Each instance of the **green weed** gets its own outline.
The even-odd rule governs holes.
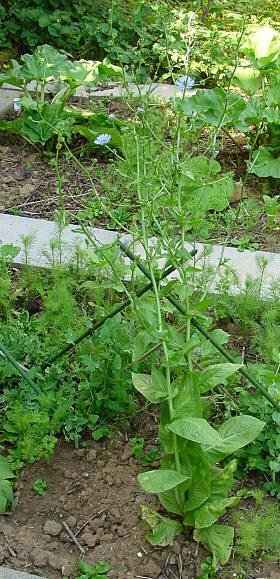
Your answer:
[[[238,511],[234,514],[234,522],[236,529],[236,534],[235,553],[246,561],[253,561],[261,558],[261,559],[274,561],[278,559],[280,554],[280,540],[279,536],[280,510],[278,505],[266,502],[262,502],[256,508],[246,509],[246,512]]]
[[[46,480],[42,479],[36,479],[33,485],[33,490],[40,496],[44,496],[46,492],[48,487],[48,483]]]

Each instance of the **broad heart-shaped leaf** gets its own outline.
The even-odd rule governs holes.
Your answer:
[[[110,77],[122,76],[122,71],[121,67],[113,65],[104,61],[103,62],[86,60],[81,59],[81,60],[70,63],[66,80],[71,84],[75,84],[77,86],[82,85],[87,88],[90,88],[96,86],[98,82],[102,82]]]
[[[280,157],[274,158],[272,154],[268,148],[264,147],[260,147],[257,151],[254,152],[252,158],[252,162],[248,164],[248,169],[249,173],[253,173],[260,177],[269,177],[280,178]]]
[[[271,63],[276,60],[280,53],[280,33],[268,25],[265,25],[257,30],[257,31],[249,35],[246,43],[245,44],[245,50],[248,49],[248,53],[253,55],[259,68],[265,67]]]
[[[181,533],[184,527],[178,521],[169,519],[161,516],[158,513],[147,507],[142,505],[141,508],[141,515],[144,522],[145,527],[152,531],[145,536],[152,545],[165,546],[172,545],[174,540],[175,536]]]
[[[266,424],[255,417],[248,415],[243,415],[230,418],[223,425],[217,430],[223,442],[214,448],[208,448],[205,445],[205,453],[208,459],[211,463],[215,463],[250,443],[258,436]]]
[[[0,455],[0,481],[7,479],[10,479],[15,477],[15,475],[12,470],[8,461],[4,456]]]
[[[137,478],[140,484],[145,492],[150,493],[156,494],[161,493],[176,487],[187,480],[189,477],[178,473],[177,471],[171,470],[157,469],[159,470],[149,471],[139,474]]]
[[[223,126],[227,125],[231,126],[233,122],[240,114],[246,106],[244,99],[239,95],[232,92],[227,92],[221,88],[216,88],[196,92],[194,96],[185,98],[182,104],[183,112],[189,116],[196,114],[198,119],[203,123],[207,123],[213,126]]]
[[[201,393],[204,393],[211,389],[220,384],[225,384],[228,377],[229,377],[240,369],[244,364],[223,363],[219,364],[211,365],[201,372],[200,377],[201,389]]]
[[[12,244],[2,244],[4,245],[0,245],[0,256],[3,258],[8,258],[13,259],[21,252],[21,248]]]
[[[177,435],[189,440],[210,446],[214,446],[221,445],[222,439],[220,435],[216,430],[212,428],[206,420],[202,418],[197,418],[188,417],[172,421],[168,428]]]
[[[40,111],[31,110],[33,111],[24,111],[21,116],[22,122],[21,133],[34,143],[44,144],[55,134],[57,134],[57,127],[64,121],[65,117],[62,112],[62,105],[60,104],[44,103]],[[71,117],[67,120],[71,123]]]
[[[260,89],[262,85],[262,80],[260,72],[249,66],[243,67],[237,67],[233,78],[232,83],[237,85],[249,95],[254,95],[258,89]]]
[[[195,530],[193,536],[196,541],[202,543],[213,555],[214,563],[215,567],[218,563],[225,565],[228,561],[230,557],[232,549],[234,534],[234,528],[226,525],[220,525],[216,524],[211,527],[197,530]]]
[[[47,82],[54,80],[61,80],[65,78],[70,62],[65,55],[49,45],[45,44],[36,48],[34,54],[24,54],[21,58],[24,64],[21,67],[19,74],[20,78],[23,78],[27,80],[33,80]]]

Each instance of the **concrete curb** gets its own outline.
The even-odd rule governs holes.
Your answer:
[[[173,85],[153,83],[148,85],[140,85],[138,86],[132,83],[128,83],[127,88],[119,84],[112,84],[110,87],[101,89],[97,87],[93,90],[88,90],[82,86],[78,87],[74,95],[78,99],[83,101],[94,100],[98,100],[104,98],[122,98],[128,95],[137,97],[150,95],[150,97],[166,100],[176,97],[180,97],[182,94],[182,90]],[[13,108],[13,99],[21,96],[22,91],[12,85],[4,83],[0,90],[0,116],[3,116],[7,112]],[[50,84],[46,86],[46,92],[57,92],[57,86]],[[196,93],[195,89],[185,91],[185,96],[191,96]],[[35,88],[35,83],[31,82],[27,87],[33,93]]]
[[[71,263],[77,254],[77,248],[85,249],[87,247],[85,238],[78,225],[70,225],[59,231],[58,227],[54,222],[42,219],[38,219],[15,216],[7,214],[0,214],[0,243],[5,244],[13,244],[19,246],[21,250],[14,263],[18,265],[24,264],[26,260],[24,247],[26,238],[31,241],[28,251],[28,265],[46,268],[50,268],[59,263],[64,264]],[[265,270],[262,291],[268,294],[272,282],[280,277],[280,254],[259,251],[253,252],[246,250],[240,253],[236,248],[217,245],[208,246],[197,242],[195,246],[198,251],[197,264],[198,258],[207,267],[217,267],[222,255],[225,262],[237,273],[239,280],[238,288],[232,287],[231,292],[235,293],[245,287],[248,276],[255,280],[260,277],[260,269],[257,262],[262,258],[266,258],[268,264]],[[101,245],[113,243],[118,238],[131,241],[132,236],[104,229],[90,228],[91,235],[97,243]],[[139,243],[135,248],[135,252],[144,259],[144,252],[142,247]],[[186,243],[187,250],[194,249],[192,244]],[[211,254],[207,255],[209,247],[211,247]],[[154,244],[155,239],[151,239],[149,243]],[[215,281],[219,281],[220,273]],[[225,268],[221,267],[222,273]]]
[[[0,569],[0,579],[43,579],[42,577],[24,572],[19,571],[11,569],[10,568],[1,566]]]

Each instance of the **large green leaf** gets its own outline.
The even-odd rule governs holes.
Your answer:
[[[85,60],[81,59],[82,60],[71,62],[69,65],[66,79],[70,85],[74,85],[78,86],[81,85],[87,88],[94,88],[98,83],[106,80],[110,77],[122,76],[122,68],[118,66],[109,63],[96,61]]]
[[[22,116],[16,118],[15,119],[7,120],[0,119],[0,131],[15,134],[20,134],[22,130]]]
[[[260,68],[265,67],[270,64],[277,59],[280,54],[280,33],[268,25],[265,25],[254,32],[248,36],[245,45],[245,49],[247,49],[249,55],[255,59],[255,66],[258,66]]]
[[[225,514],[227,508],[236,505],[240,501],[240,497],[232,497],[228,498],[214,497],[211,495],[201,506],[193,511],[195,522],[195,528],[198,529],[209,527],[213,525],[219,518]],[[188,513],[186,513],[184,520],[184,524],[188,524]]]
[[[178,515],[182,515],[183,513],[182,507],[178,504],[176,489],[174,488],[167,491],[158,494],[158,497],[163,507],[170,513],[176,514]]]
[[[138,475],[138,480],[145,492],[150,493],[156,494],[161,493],[176,487],[187,480],[189,477],[178,473],[177,471],[171,470],[157,469],[159,470],[149,471],[145,472]]]
[[[280,178],[280,157],[274,158],[272,154],[268,148],[264,147],[260,147],[258,150],[253,153],[252,159],[251,163],[248,163],[248,169],[249,173],[253,173],[260,177],[269,177]]]
[[[145,536],[152,545],[165,546],[172,545],[174,540],[175,536],[181,533],[184,527],[178,521],[169,519],[158,514],[158,513],[147,507],[142,505],[141,508],[141,513],[145,526],[152,531]]]
[[[254,95],[258,89],[260,89],[262,85],[262,80],[260,72],[247,65],[246,67],[237,67],[232,82],[237,85],[249,95]]]
[[[243,415],[239,416],[233,417],[226,421],[218,430],[218,432],[223,442],[214,448],[208,448],[205,445],[205,451],[206,455],[211,462],[215,463],[250,443],[258,436],[266,424],[255,417],[248,415]]]
[[[235,458],[222,469],[215,466],[211,466],[211,496],[216,498],[219,497],[227,497],[228,493],[232,488],[234,481],[233,475],[237,467],[237,462]]]
[[[10,479],[15,477],[15,475],[12,470],[8,461],[4,456],[0,455],[0,480]]]
[[[216,524],[211,527],[197,530],[194,531],[194,538],[197,542],[201,542],[213,555],[215,564],[220,563],[224,565],[227,563],[230,557],[233,543],[234,533],[234,528],[226,525],[218,525]]]
[[[209,365],[206,369],[202,371],[200,375],[201,393],[204,393],[211,389],[220,384],[225,384],[228,377],[229,377],[240,369],[244,364],[222,363],[221,364]]]
[[[183,455],[184,467],[188,460],[189,466],[189,471],[191,474],[191,483],[184,506],[184,512],[192,511],[197,508],[206,501],[209,496],[210,496],[211,490],[210,480],[211,474],[209,463],[199,444],[189,441]]]
[[[184,438],[202,444],[206,444],[212,447],[213,446],[221,445],[222,441],[220,434],[210,426],[206,420],[202,418],[197,418],[187,417],[182,419],[174,420],[168,427],[171,431]]]
[[[185,98],[182,104],[183,112],[189,116],[196,114],[201,123],[205,122],[213,126],[224,126],[229,124],[230,127],[246,106],[244,99],[239,95],[221,88],[215,88],[196,92],[194,96]]]
[[[66,55],[60,52],[51,46],[46,44],[36,48],[34,54],[24,54],[21,58],[24,64],[22,65],[18,73],[19,77],[29,81],[33,80],[43,82],[49,82],[55,80],[59,81],[64,79],[70,63]]]
[[[184,374],[182,378],[176,380],[176,384],[178,392],[173,400],[174,418],[177,419],[187,417],[202,417],[202,405],[199,386],[198,375],[189,372]]]
[[[152,367],[152,374],[150,375],[138,373],[132,373],[132,381],[135,388],[146,398],[152,403],[156,404],[162,402],[168,398],[168,393],[166,381],[165,377],[156,369]],[[174,396],[177,391],[178,390],[174,391]]]

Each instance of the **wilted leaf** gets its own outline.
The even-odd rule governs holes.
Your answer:
[[[145,526],[152,531],[146,535],[149,542],[153,545],[163,546],[172,545],[174,540],[175,536],[181,533],[183,529],[183,527],[178,521],[163,517],[156,512],[149,508],[145,506],[141,506],[141,513]]]
[[[203,529],[195,530],[193,535],[195,540],[202,543],[214,556],[214,564],[216,565],[218,562],[224,565],[227,563],[230,557],[233,543],[234,533],[234,528],[226,525],[218,525],[216,524],[211,527]]]

